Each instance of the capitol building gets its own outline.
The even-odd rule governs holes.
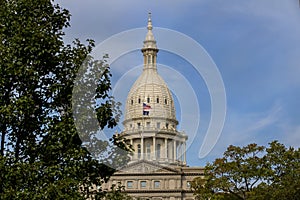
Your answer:
[[[204,169],[201,167],[189,167],[186,162],[186,142],[188,138],[187,133],[177,130],[178,122],[176,118],[176,114],[173,97],[167,85],[157,71],[157,55],[159,50],[156,43],[152,30],[153,29],[150,13],[149,15],[147,29],[148,31],[141,50],[144,58],[143,69],[142,73],[133,85],[127,97],[125,109],[125,114],[123,123],[124,129],[120,134],[125,137],[127,142],[131,145],[134,151],[128,164],[117,171],[104,186],[104,188],[109,188],[114,184],[120,184],[124,186],[126,193],[135,199],[152,200],[190,200],[194,199],[191,189],[191,183],[194,178],[203,176]]]

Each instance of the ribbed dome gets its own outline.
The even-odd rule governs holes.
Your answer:
[[[163,79],[160,77],[156,70],[152,69],[145,69],[141,75],[134,84],[131,89],[128,95],[126,105],[125,121],[130,119],[146,117],[143,114],[143,103],[152,106],[147,117],[164,118],[168,120],[176,121],[174,102],[171,93]]]
[[[148,23],[147,27],[148,31],[145,39],[142,51],[144,58],[144,63],[143,72],[134,84],[131,89],[129,93],[127,98],[126,105],[125,119],[123,123],[126,128],[126,123],[143,118],[149,118],[156,120],[163,121],[168,124],[170,123],[172,127],[176,128],[177,122],[175,114],[174,102],[171,93],[163,79],[159,75],[157,72],[157,68],[156,61],[158,49],[156,45],[156,41],[152,32],[152,25],[151,16],[149,15]],[[147,116],[143,111],[143,105],[152,107],[147,111]]]

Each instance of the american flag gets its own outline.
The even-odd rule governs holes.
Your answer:
[[[143,103],[143,115],[149,115],[149,112],[151,108],[151,106],[146,104],[147,103]]]

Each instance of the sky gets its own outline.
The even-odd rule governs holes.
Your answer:
[[[123,103],[122,109],[124,109],[126,97],[129,89],[141,72],[143,59],[139,49],[133,49],[129,51],[117,52],[133,40],[142,47],[146,32],[148,12],[152,12],[153,32],[156,39],[158,48],[162,47],[158,54],[158,71],[169,86],[176,103],[177,116],[179,123],[178,130],[184,130],[189,137],[187,153],[187,161],[190,166],[202,166],[221,156],[229,145],[235,145],[244,146],[250,143],[256,143],[260,145],[266,145],[275,139],[287,146],[300,147],[300,13],[299,0],[188,0],[184,1],[174,0],[151,1],[131,0],[87,0],[83,1],[79,0],[66,1],[56,0],[60,5],[71,12],[71,27],[65,30],[66,34],[65,38],[66,44],[78,37],[82,42],[88,39],[94,39],[96,43],[96,48],[103,47],[103,43],[131,32],[135,34],[130,40],[115,43],[103,53],[113,54],[111,62],[113,93],[117,100]],[[208,131],[212,118],[214,111],[223,129],[218,133]],[[181,53],[179,48],[168,51],[168,45],[177,44],[184,48],[192,47]],[[201,46],[202,51],[184,43],[184,38],[191,39],[193,44]],[[203,154],[199,153],[204,142],[210,146],[207,153]],[[179,41],[162,34],[171,34],[180,35]],[[226,100],[216,96],[214,92],[224,92]],[[190,60],[198,57],[201,69]],[[215,104],[226,105],[226,113]],[[214,71],[216,77],[210,78],[206,75]],[[213,134],[218,135],[212,141],[208,140]],[[222,115],[225,119],[222,124]],[[121,123],[118,128],[122,130]]]

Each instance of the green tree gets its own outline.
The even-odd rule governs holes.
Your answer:
[[[70,13],[50,0],[0,0],[0,123],[1,142],[0,147],[0,199],[85,199],[89,197],[100,198],[104,195],[100,185],[111,176],[115,170],[102,163],[110,163],[112,167],[129,159],[126,151],[130,149],[124,144],[124,139],[116,136],[112,138],[111,142],[98,140],[96,136],[98,130],[107,127],[112,128],[117,124],[120,113],[118,105],[109,94],[111,88],[109,67],[106,62],[106,56],[101,60],[95,60],[88,56],[94,45],[93,40],[88,40],[86,46],[76,39],[72,44],[64,44],[63,38],[64,34],[63,29],[69,27]],[[84,77],[76,83],[95,82],[95,91],[91,106],[86,110],[85,116],[87,123],[96,110],[97,127],[86,126],[86,136],[89,142],[82,143],[81,136],[78,132],[79,128],[75,126],[77,120],[74,116],[78,110],[74,106],[72,99],[76,77],[83,64],[83,72],[89,75],[90,70],[97,69],[98,77]],[[108,157],[95,159],[95,155],[107,155]],[[96,153],[92,154],[88,149],[94,149]],[[77,107],[81,105],[77,102]]]
[[[103,196],[103,199],[106,200],[133,200],[133,198],[129,196],[129,195],[124,192],[125,190],[124,191],[124,186],[120,185],[113,185],[111,189],[111,191],[105,192]]]
[[[281,144],[276,141],[272,141],[267,149],[266,147],[266,153],[265,158],[267,163],[269,163],[269,172],[266,176],[266,183],[260,184],[255,191],[256,199],[271,199],[294,200],[299,199],[300,195],[300,150],[292,147],[288,148]]]
[[[259,146],[256,144],[250,144],[244,147],[230,146],[227,149],[224,153],[224,157],[216,159],[213,163],[208,163],[205,168],[205,179],[195,179],[192,185],[195,195],[197,199],[281,199],[299,199],[299,195],[300,183],[299,179],[300,173],[300,169],[299,158],[300,160],[299,149],[295,150],[294,148],[287,148],[276,141],[270,143],[269,147]]]

